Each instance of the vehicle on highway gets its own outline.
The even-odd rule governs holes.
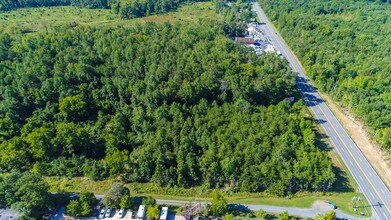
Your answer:
[[[108,218],[110,218],[112,213],[112,209],[110,208],[109,207],[106,211],[105,217]]]
[[[120,209],[120,211],[118,213],[118,218],[123,218],[125,215],[126,210],[124,209]]]
[[[328,205],[329,206],[333,209],[337,209],[337,206],[331,202],[328,201],[327,203]]]
[[[102,208],[99,214],[99,219],[103,219],[105,216],[106,211],[105,208]]]

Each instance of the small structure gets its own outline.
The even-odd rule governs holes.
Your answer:
[[[138,210],[137,217],[138,220],[143,220],[145,216],[145,207],[144,205],[140,205]]]
[[[235,40],[237,42],[243,42],[247,44],[254,44],[255,41],[254,38],[250,37],[246,38],[242,37],[236,37]]]
[[[168,215],[168,207],[162,207],[162,209],[160,215],[160,220],[166,220]]]

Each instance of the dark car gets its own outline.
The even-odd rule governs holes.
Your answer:
[[[131,218],[134,219],[136,218],[136,211],[132,211],[131,214]]]
[[[328,201],[327,204],[333,209],[337,209],[337,206],[331,202]]]

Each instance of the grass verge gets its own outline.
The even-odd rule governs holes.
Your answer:
[[[343,212],[353,215],[358,215],[352,210],[353,204],[352,198],[358,194],[354,192],[337,192],[325,195],[321,193],[299,193],[295,195],[290,199],[277,197],[269,197],[261,193],[232,193],[227,195],[229,203],[254,204],[261,204],[287,207],[310,208],[315,201],[320,200],[331,201],[337,205]],[[200,187],[196,187],[187,189],[173,188],[163,188],[151,183],[145,183],[143,184],[135,183],[133,184],[126,184],[130,189],[133,196],[151,196],[157,199],[168,200],[192,201],[196,200],[211,201],[211,190],[205,190]],[[89,191],[98,194],[103,195],[107,192],[114,180],[97,181],[93,181],[87,178],[72,178],[50,177],[45,177],[50,186],[52,192],[62,190],[73,192]]]

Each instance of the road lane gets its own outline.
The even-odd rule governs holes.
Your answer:
[[[358,184],[361,191],[372,206],[373,219],[391,220],[391,193],[384,183],[378,175],[343,127],[317,92],[310,82],[299,62],[287,45],[283,41],[278,35],[272,26],[264,13],[257,3],[254,3],[254,8],[261,20],[265,22],[265,33],[272,43],[284,56],[288,60],[293,71],[297,73],[296,83],[307,104],[314,113],[316,117],[321,124],[336,150]]]

